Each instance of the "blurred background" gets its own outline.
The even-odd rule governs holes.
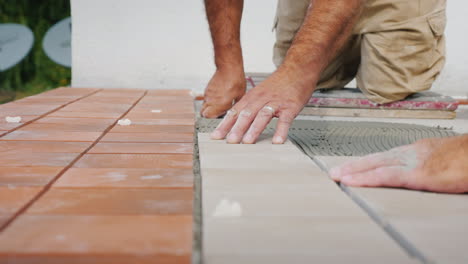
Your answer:
[[[0,71],[0,103],[14,100],[60,86],[65,86],[70,84],[71,80],[71,69],[60,65],[50,59],[46,54],[42,46],[43,40],[46,33],[54,24],[63,19],[70,16],[70,0],[0,0],[0,23],[10,23],[23,24],[30,28],[34,36],[34,41],[32,49],[20,63],[5,71]]]

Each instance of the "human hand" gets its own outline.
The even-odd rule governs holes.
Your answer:
[[[315,87],[299,78],[294,78],[286,71],[277,71],[257,86],[252,89],[236,104],[229,110],[221,123],[211,135],[211,139],[225,139],[229,143],[239,143],[254,144],[273,117],[279,117],[273,139],[274,144],[283,144],[287,138],[289,128],[294,119],[299,113],[309,99]]]
[[[246,89],[246,79],[243,71],[229,70],[217,70],[209,82],[205,91],[203,107],[200,112],[203,117],[208,118],[216,118],[225,114],[232,106],[236,102],[240,100],[245,93]]]
[[[346,163],[330,170],[330,176],[334,180],[350,186],[375,187],[397,187],[438,192],[455,193],[459,193],[468,192],[468,135],[441,139],[426,139],[418,141],[413,144],[396,148],[389,151],[369,155]]]

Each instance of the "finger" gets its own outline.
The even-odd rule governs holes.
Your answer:
[[[346,162],[340,166],[332,168],[329,172],[330,177],[335,181],[339,181],[342,177],[346,175],[359,173],[369,171],[375,169],[379,167],[384,167],[400,165],[401,161],[394,151],[389,151],[371,154],[357,159]]]
[[[225,114],[229,109],[224,106],[208,106],[203,110],[202,115],[203,117],[208,118],[216,118],[221,116]]]
[[[258,110],[252,107],[247,107],[240,112],[238,117],[234,125],[229,133],[226,138],[227,143],[233,144],[237,144],[240,143],[245,133],[252,123],[253,120]]]
[[[349,186],[362,187],[402,187],[406,186],[407,179],[410,175],[406,172],[399,166],[392,166],[390,167],[380,167],[376,169],[360,173],[346,175],[341,179],[341,183]]]
[[[269,105],[264,106],[257,114],[253,122],[245,135],[242,140],[243,143],[248,144],[254,144],[260,135],[264,130],[271,120],[275,114],[275,107],[269,104]]]
[[[283,144],[286,140],[288,135],[289,129],[291,125],[294,120],[295,116],[292,112],[285,111],[281,113],[280,112],[279,116],[274,136],[273,137],[272,143],[275,144]]]
[[[214,131],[210,135],[212,139],[218,139],[216,140],[224,139],[235,123],[237,118],[237,110],[233,109],[232,109],[228,111],[227,112],[225,116]]]

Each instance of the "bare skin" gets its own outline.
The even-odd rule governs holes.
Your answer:
[[[210,135],[214,139],[225,139],[229,143],[255,143],[259,136],[272,118],[278,117],[278,122],[273,140],[274,144],[281,144],[285,142],[289,128],[292,122],[302,109],[312,94],[321,73],[326,66],[336,55],[349,37],[352,29],[362,11],[364,0],[312,0],[307,15],[288,52],[282,65],[268,78],[249,92],[239,100],[245,90],[245,81],[239,72],[243,75],[242,56],[240,45],[240,23],[242,8],[242,0],[205,0],[206,9],[214,46],[217,71],[207,87],[204,106],[201,113],[205,117],[216,117],[228,112],[218,128]],[[226,71],[224,69],[232,71],[233,76],[238,76],[238,82],[217,73]],[[229,102],[240,100],[231,108]],[[242,87],[232,83],[244,83]],[[223,85],[217,85],[220,81]]]
[[[439,139],[427,139],[421,140],[413,144],[396,148],[386,152],[369,155],[334,168],[330,170],[330,175],[334,180],[350,186],[373,187],[395,187],[446,193],[463,193],[468,192],[468,134],[451,138]]]

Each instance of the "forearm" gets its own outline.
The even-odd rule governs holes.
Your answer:
[[[287,54],[283,63],[278,70],[287,72],[293,75],[296,80],[300,80],[307,86],[315,85],[318,81],[321,73],[328,64],[337,54],[344,45],[350,36],[355,23],[359,17],[364,5],[364,0],[311,0],[311,4],[301,28],[298,32]]]
[[[243,64],[242,51],[240,41],[240,25],[242,16],[243,4],[243,0],[205,0],[205,4],[206,12],[214,48],[215,62],[217,69],[228,69],[243,70]]]

